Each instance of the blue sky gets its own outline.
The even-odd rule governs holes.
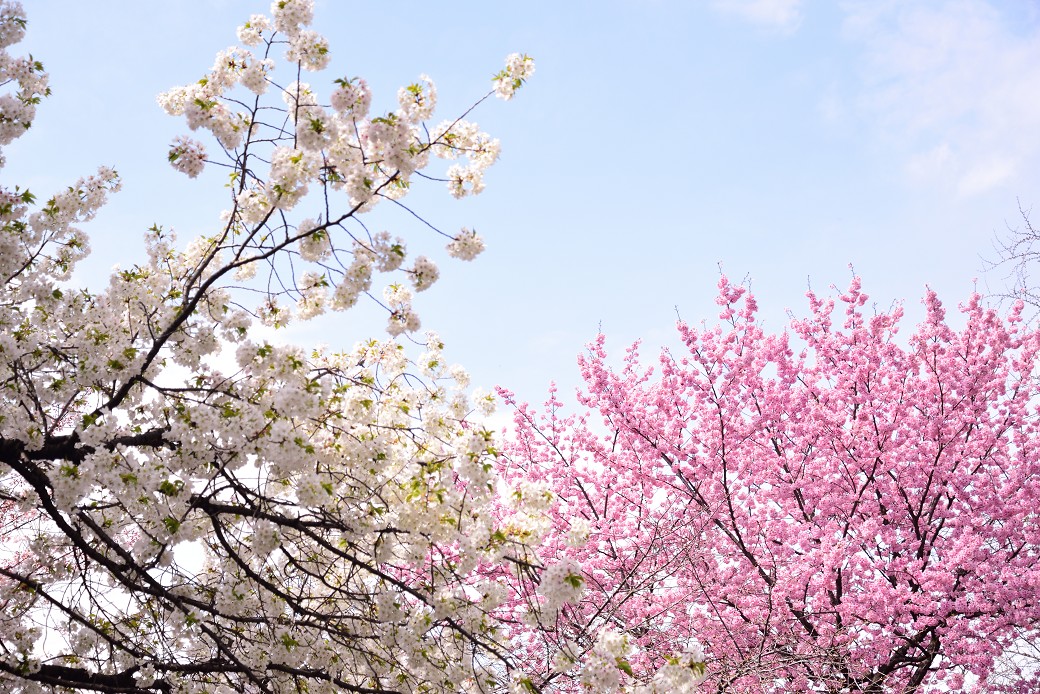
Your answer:
[[[952,307],[975,286],[1002,289],[1002,274],[983,272],[983,257],[993,257],[994,236],[1019,221],[1018,208],[1040,202],[1040,4],[1006,1],[622,0],[508,3],[365,3],[318,0],[315,27],[331,40],[333,66],[312,82],[360,74],[371,82],[377,107],[391,108],[397,88],[427,72],[439,86],[442,117],[452,116],[484,93],[507,52],[523,51],[538,59],[538,72],[512,103],[486,103],[473,118],[504,143],[483,195],[456,203],[438,186],[415,191],[412,206],[443,227],[473,226],[487,239],[489,250],[472,265],[442,259],[443,278],[417,304],[425,326],[441,332],[451,357],[471,370],[476,385],[502,384],[539,401],[550,379],[569,389],[579,381],[574,357],[602,325],[616,351],[638,337],[653,345],[669,342],[677,312],[688,321],[712,320],[719,263],[733,279],[750,278],[768,328],[782,328],[786,309],[803,310],[805,289],[847,284],[852,264],[880,308],[902,298],[912,318],[927,284]],[[51,73],[54,95],[44,103],[32,132],[10,147],[3,180],[44,194],[108,164],[124,176],[124,189],[89,228],[95,252],[78,277],[98,289],[114,263],[127,267],[142,257],[140,237],[153,222],[176,228],[182,239],[211,229],[226,203],[219,176],[189,181],[164,163],[169,141],[187,130],[181,121],[165,116],[153,100],[157,92],[200,78],[249,13],[267,11],[266,2],[184,0],[148,3],[29,1],[29,35],[20,47],[42,60]],[[346,345],[378,332],[383,320],[365,310],[294,328],[293,340]],[[442,245],[404,216],[381,212],[385,228],[411,237],[415,253]]]

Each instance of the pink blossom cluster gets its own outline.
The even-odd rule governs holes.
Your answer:
[[[586,388],[579,400],[592,411],[565,417],[554,395],[543,413],[516,404],[516,435],[505,448],[513,470],[506,479],[536,479],[553,493],[553,526],[537,551],[540,563],[575,561],[587,586],[578,604],[562,610],[556,638],[526,643],[531,664],[549,663],[560,654],[586,664],[580,675],[586,687],[641,686],[663,676],[708,674],[703,686],[721,691],[946,691],[1035,691],[1028,671],[1008,679],[1000,662],[1035,634],[1040,615],[1040,439],[1040,332],[1023,324],[1021,303],[1002,316],[974,295],[963,306],[956,330],[934,292],[925,296],[926,317],[906,339],[896,335],[903,310],[868,313],[858,277],[837,301],[809,294],[810,312],[781,333],[767,334],[757,322],[755,298],[724,278],[719,285],[720,325],[697,328],[680,322],[681,351],[664,350],[654,364],[644,363],[635,344],[615,367],[600,335],[581,362]],[[598,626],[627,637],[623,664],[619,650],[581,642],[576,658],[566,635]],[[693,638],[704,644],[703,654],[681,666]],[[562,690],[580,691],[580,681]]]

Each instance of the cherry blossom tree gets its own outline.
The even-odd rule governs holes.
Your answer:
[[[985,307],[977,294],[967,300],[953,328],[934,292],[925,296],[926,317],[908,339],[897,335],[902,309],[871,314],[857,278],[837,302],[809,293],[809,316],[792,320],[788,331],[769,335],[757,323],[755,298],[723,278],[719,284],[720,325],[698,328],[679,322],[680,351],[663,350],[655,366],[645,365],[635,344],[618,365],[611,364],[601,335],[580,361],[586,389],[578,398],[589,412],[567,416],[554,392],[543,411],[515,402],[515,434],[506,449],[511,468],[505,476],[551,492],[552,528],[538,550],[541,562],[568,561],[580,568],[587,590],[561,612],[554,631],[528,644],[530,664],[577,663],[596,646],[596,632],[615,634],[612,655],[623,666],[622,682],[638,683],[666,663],[666,656],[703,645],[709,687],[718,691],[910,692],[915,691],[1040,691],[1040,682],[1014,658],[1034,654],[1040,616],[1040,333],[1024,325],[1021,301],[1005,316]],[[544,665],[542,681],[561,681],[561,676]],[[580,677],[562,688],[578,692]]]
[[[253,15],[202,79],[161,95],[159,104],[202,138],[178,137],[167,154],[175,170],[229,187],[229,207],[209,232],[182,245],[158,225],[147,236],[147,259],[113,274],[106,290],[96,294],[71,286],[71,273],[90,248],[81,226],[121,186],[116,172],[105,168],[42,201],[22,187],[0,189],[0,662],[0,689],[17,692],[347,692],[537,691],[512,643],[542,621],[540,599],[518,597],[515,576],[535,577],[542,595],[558,602],[572,594],[575,574],[527,562],[545,524],[538,510],[515,498],[508,512],[497,500],[494,439],[472,412],[489,398],[468,399],[465,372],[447,364],[438,337],[428,333],[416,354],[395,340],[366,340],[349,349],[308,349],[263,340],[257,326],[280,326],[372,299],[385,307],[390,335],[414,334],[420,324],[410,299],[438,279],[438,266],[387,232],[370,232],[361,217],[382,200],[402,203],[413,182],[440,181],[455,198],[478,194],[500,144],[464,117],[433,123],[437,92],[427,76],[400,90],[395,111],[373,115],[367,82],[357,77],[303,81],[327,67],[333,55],[326,39],[311,29],[312,0],[277,0],[269,16]],[[48,88],[42,64],[8,52],[23,36],[27,18],[20,3],[0,0],[0,145],[26,133]],[[510,99],[535,69],[530,57],[513,54],[485,95]],[[442,233],[451,256],[470,261],[483,249],[483,240],[470,230]],[[379,276],[388,278],[381,300],[377,298]]]

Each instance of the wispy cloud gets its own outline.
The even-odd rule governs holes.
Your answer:
[[[795,31],[802,20],[802,0],[714,0],[713,7],[717,10],[726,14],[734,15],[756,24],[787,32]]]
[[[862,47],[862,73],[857,109],[874,124],[878,135],[908,150],[905,171],[912,179],[942,184],[962,195],[978,194],[1002,186],[1014,186],[1017,176],[1040,165],[1040,36],[1035,17],[1022,16],[1023,8],[974,0],[908,3],[873,0],[857,0],[843,5],[846,12],[845,31],[848,38]]]

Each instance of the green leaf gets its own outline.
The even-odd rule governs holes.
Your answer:
[[[176,496],[183,490],[184,484],[182,481],[178,480],[170,481],[172,480],[165,480],[159,487],[159,492],[166,496]],[[175,530],[170,531],[175,533]]]
[[[570,585],[575,588],[581,588],[584,583],[584,579],[582,576],[575,574],[570,574],[564,578],[564,581]]]
[[[181,524],[179,520],[171,516],[167,516],[163,521],[163,523],[167,530],[171,535],[176,534]]]

